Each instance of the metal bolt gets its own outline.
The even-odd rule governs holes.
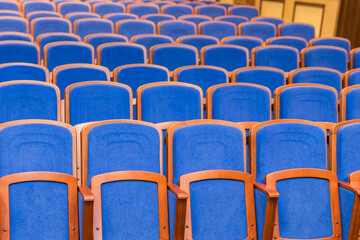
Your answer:
[[[339,237],[339,234],[337,234],[336,237]]]
[[[2,230],[5,232],[8,230],[5,228]]]
[[[189,228],[189,225],[186,225],[186,228]]]
[[[338,221],[335,221],[336,224],[338,224]]]
[[[100,230],[100,227],[96,227],[96,230]]]
[[[251,240],[255,239],[253,238],[255,237],[251,237]]]
[[[162,229],[165,229],[166,227],[167,226],[162,226]]]
[[[274,239],[277,239],[276,235],[275,237],[274,235]]]
[[[276,226],[276,224],[273,225]]]
[[[253,224],[251,222],[250,226],[253,227]]]

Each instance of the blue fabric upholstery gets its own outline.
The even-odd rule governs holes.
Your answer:
[[[352,86],[355,85],[360,84],[360,71],[355,71],[349,74],[348,82],[348,86]]]
[[[249,20],[245,17],[237,16],[221,16],[223,17],[218,17],[217,20],[220,21],[228,22],[233,23],[237,26],[242,23],[246,22]]]
[[[224,44],[229,44],[241,46],[247,48],[249,53],[249,61],[251,58],[251,53],[253,48],[258,47],[263,45],[263,41],[259,38],[253,37],[248,37],[243,36],[239,37],[233,37],[225,40]]]
[[[0,87],[0,105],[2,106],[0,110],[0,121],[1,123],[9,121],[24,119],[39,119],[58,120],[58,114],[57,97],[56,93],[55,88],[49,85],[38,84],[34,82],[30,83],[31,82],[26,83],[12,82],[9,84],[5,84]]]
[[[346,97],[345,110],[346,108],[346,120],[358,119],[360,118],[360,114],[359,97],[360,93],[359,88],[355,88],[347,92]]]
[[[49,2],[28,2],[23,5],[23,12],[25,17],[26,17],[28,13],[36,11],[47,11],[54,12],[55,10],[54,4],[53,4]]]
[[[289,23],[281,26],[280,36],[290,36],[301,37],[309,41],[314,38],[315,38],[315,29],[313,25],[306,24],[300,23]]]
[[[11,16],[18,17],[22,17],[21,13],[16,11],[8,10],[1,10],[0,12],[0,16]],[[1,4],[4,2],[0,2],[0,10],[1,8]],[[13,4],[12,2],[11,4]]]
[[[293,83],[311,83],[320,84],[332,87],[336,89],[338,94],[338,99],[340,99],[340,93],[342,86],[342,77],[340,73],[338,72],[325,69],[314,69],[310,68],[308,69],[306,68],[296,72],[293,76]]]
[[[142,35],[136,36],[136,37],[133,42],[137,44],[143,45],[147,50],[147,56],[149,56],[149,51],[151,47],[156,45],[168,43],[173,43],[173,40],[167,36],[166,36],[154,34],[152,35],[146,35],[140,36]]]
[[[225,120],[234,122],[251,121],[260,122],[270,120],[271,112],[271,106],[270,101],[271,97],[268,91],[262,88],[251,85],[232,85],[225,85],[217,87],[214,91],[212,95],[212,114],[211,118],[216,119]]]
[[[142,20],[124,20],[122,21],[117,23],[116,26],[116,32],[120,34],[126,36],[129,40],[134,36],[141,34],[155,34],[155,28],[154,24],[150,21]]]
[[[320,47],[315,47],[309,48],[305,53],[304,60],[304,66],[307,67],[324,67],[334,69],[339,71],[344,74],[347,70],[347,55],[346,51],[340,48],[326,47],[318,46]]]
[[[172,2],[168,1],[150,1],[153,3],[159,6],[160,10],[162,7],[162,6],[166,5],[175,4],[175,3],[171,1]]]
[[[276,37],[278,38],[274,38],[269,41],[269,45],[280,45],[293,47],[296,48],[301,54],[301,51],[307,47],[307,43],[305,39],[300,38],[296,37]],[[299,57],[300,59],[300,55],[299,53]]]
[[[251,36],[261,38],[264,42],[268,39],[276,36],[276,30],[275,25],[269,23],[261,22],[251,22],[249,23],[245,23],[240,26],[241,30],[241,35],[244,36]]]
[[[177,81],[179,82],[183,82],[192,84],[196,85],[200,87],[205,94],[207,90],[207,89],[212,86],[217,84],[226,83],[228,82],[227,72],[223,69],[220,69],[207,66],[197,66],[193,67],[187,68],[177,71]]]
[[[0,65],[0,82],[10,81],[15,80],[35,80],[39,81],[46,82],[47,76],[48,73],[44,70],[44,68],[39,66],[39,65],[17,63],[13,63],[13,64]]]
[[[355,51],[353,55],[353,69],[360,68],[360,51]]]
[[[286,72],[289,72],[293,70],[298,68],[299,54],[297,50],[292,48],[287,47],[275,46],[267,46],[269,47],[265,47],[258,49],[255,53],[255,66],[265,66],[277,68],[282,70]]]
[[[155,26],[160,22],[162,21],[169,20],[176,20],[176,18],[174,16],[166,14],[149,14],[144,16],[144,20],[148,20],[154,22]],[[157,27],[156,27],[155,28],[155,32],[157,33]]]
[[[145,15],[148,14],[154,14],[159,13],[159,8],[155,5],[137,4],[138,5],[130,6],[129,5],[128,11],[129,13],[137,15],[140,18]]]
[[[46,47],[45,50],[45,57],[44,55],[45,64],[50,72],[56,67],[61,65],[75,63],[83,63],[92,64],[93,62],[94,54],[92,46],[87,44],[74,42],[60,42],[58,43],[52,43],[47,49],[47,56],[46,53]]]
[[[40,11],[42,12],[33,12],[29,14],[28,15],[29,29],[31,26],[32,19],[33,20],[38,18],[47,17],[54,17],[61,18],[61,15],[59,13],[55,12],[46,12]]]
[[[175,42],[178,37],[179,37],[187,35],[195,35],[196,33],[196,26],[192,23],[184,21],[168,21],[160,23],[160,27],[159,30],[159,34],[166,35],[172,37]]]
[[[69,106],[70,124],[75,125],[87,122],[104,120],[115,119],[130,119],[130,100],[132,100],[130,93],[127,89],[122,86],[105,83],[104,84],[98,83],[89,83],[72,87],[69,93]]]
[[[250,21],[253,18],[258,16],[259,14],[257,9],[253,7],[241,6],[236,6],[230,9],[230,15],[235,15],[247,17]]]
[[[174,84],[164,84],[160,85],[150,86],[141,91],[141,120],[156,123],[172,121],[183,121],[196,119],[200,119],[203,113],[202,104],[202,97],[200,91],[196,88],[189,86]]]
[[[350,191],[343,188],[339,187],[339,194],[340,208],[342,232],[342,236],[343,240],[347,240],[348,238],[349,231],[350,227],[351,216],[353,208],[354,198],[354,194]]]
[[[256,21],[258,21],[271,23],[275,25],[277,29],[279,25],[283,23],[284,23],[283,19],[278,18],[266,17],[257,17],[257,18],[252,21],[258,22]]]
[[[245,69],[240,71],[236,73],[236,82],[240,82],[247,83],[257,84],[265,86],[269,88],[271,92],[271,96],[272,98],[275,90],[275,89],[281,86],[285,85],[285,81],[286,81],[285,75],[283,71],[277,69],[265,68],[248,68],[250,69]]]
[[[13,32],[1,33],[0,31],[0,41],[14,40],[30,42],[33,42],[32,37],[30,35],[26,34],[19,33]]]
[[[301,119],[313,121],[328,122],[338,123],[337,110],[337,97],[335,92],[329,89],[318,86],[300,86],[292,85],[295,86],[283,90],[280,94],[280,108],[279,112],[280,116],[280,119],[284,119],[288,118],[293,119]]]
[[[217,17],[226,15],[226,10],[222,7],[214,5],[211,6],[207,5],[205,6],[200,6],[196,7],[196,10],[197,14],[201,15],[205,15],[210,17],[214,19]]]
[[[173,71],[178,68],[183,66],[196,65],[197,63],[197,52],[195,49],[188,47],[185,45],[159,45],[153,50],[152,59],[152,63],[155,64],[163,66],[169,69],[169,71]]]
[[[44,33],[59,32],[70,33],[71,27],[71,26],[67,20],[55,17],[43,17],[45,18],[40,18],[36,19],[33,23],[33,26],[31,31],[35,39],[40,35]]]
[[[117,77],[116,75],[117,82],[130,86],[132,90],[134,99],[136,96],[136,91],[139,86],[146,84],[156,82],[167,82],[169,78],[168,73],[166,70],[158,66],[154,65],[146,64],[141,65],[135,65],[131,66],[131,65],[124,67],[117,71]]]
[[[27,33],[27,22],[25,19],[18,17],[9,17],[3,16],[1,17],[0,18],[0,32],[16,32]]]
[[[2,41],[4,42],[0,42],[0,64],[3,63],[20,62],[38,64],[39,62],[38,57],[39,59],[39,54],[38,49],[36,45],[32,43],[21,41]]]
[[[90,179],[94,176],[108,172],[129,170],[146,171],[161,173],[160,164],[160,144],[162,144],[162,140],[156,128],[137,122],[117,122],[113,123],[107,123],[95,126],[89,131],[88,142],[88,156],[87,160],[88,164],[88,173],[86,181],[88,186],[90,185]]]
[[[58,12],[59,12],[65,17],[67,14],[75,12],[91,12],[90,5],[80,2],[62,2],[58,7]]]
[[[207,17],[194,15],[191,15],[183,17],[180,19],[187,21],[195,23],[198,26],[201,22],[210,21],[212,20]]]
[[[123,8],[125,7],[119,4],[113,3],[106,3],[102,2],[104,3],[99,3],[95,6],[94,11],[94,12],[98,14],[99,14],[103,19],[104,15],[111,13],[122,13],[126,12],[126,9]]]
[[[39,39],[39,43],[41,55],[41,59],[43,59],[44,52],[44,48],[46,44],[54,42],[65,41],[80,42],[80,38],[77,36],[72,34],[66,33],[47,33],[49,34],[42,35]]]
[[[85,37],[90,34],[99,33],[113,33],[113,26],[112,22],[108,20],[94,19],[85,19],[81,20],[77,20],[75,24],[76,34],[81,37],[83,41]]]
[[[86,42],[91,45],[92,45],[95,51],[97,50],[97,47],[101,45],[101,44],[115,42],[127,42],[127,38],[118,34],[113,34],[109,33],[111,34],[98,34],[88,35],[87,39],[86,37]]]
[[[128,64],[141,63],[145,63],[146,59],[146,50],[142,46],[137,44],[119,43],[114,43],[103,46],[99,46],[101,47],[101,53],[98,52],[98,60],[101,59],[101,65],[107,67],[112,72],[116,67]]]
[[[200,53],[201,49],[206,46],[210,45],[219,44],[219,42],[218,40],[208,36],[194,35],[192,36],[186,36],[181,38],[180,43],[190,45],[195,47],[198,49],[198,53]]]
[[[101,17],[97,14],[91,13],[79,12],[81,13],[76,12],[74,13],[69,14],[66,18],[74,25],[74,22],[77,20],[87,18],[99,19]]]
[[[234,4],[230,3],[223,3],[217,2],[216,5],[219,5],[224,7],[228,9],[227,10],[231,7],[236,6]]]
[[[11,1],[7,2],[3,1],[4,2],[0,2],[0,9],[2,10],[6,10],[19,11],[19,7],[17,3],[15,2],[9,2]]]
[[[49,123],[28,123],[14,124],[1,129],[0,134],[0,155],[1,159],[0,166],[0,176],[4,176],[15,173],[31,171],[49,171],[65,173],[72,175],[73,173],[73,139],[70,130],[62,126]]]
[[[173,144],[173,177],[172,182],[178,185],[178,179],[183,175],[188,173],[206,170],[215,170],[219,169],[230,170],[245,171],[244,166],[244,145],[245,137],[240,129],[230,125],[203,123],[205,124],[196,124],[185,126],[178,128],[174,131],[173,139],[169,139]]]
[[[111,14],[107,15],[105,19],[107,19],[113,22],[114,26],[116,26],[116,22],[120,21],[121,20],[128,20],[132,19],[134,20],[139,18],[137,16],[133,14],[119,13],[117,14]]]
[[[211,46],[207,47],[203,53],[202,60],[203,58],[203,64],[208,65],[220,67],[224,68],[228,71],[232,71],[238,68],[247,67],[248,65],[248,49],[233,45],[220,45],[218,46]]]
[[[169,5],[163,8],[163,12],[164,14],[168,14],[172,15],[176,18],[179,18],[180,16],[193,14],[193,8],[191,6],[183,5]]]
[[[195,9],[195,7],[202,5],[206,5],[202,2],[200,2],[196,1],[198,2],[192,1],[194,2],[184,2],[183,4],[190,6],[194,9]]]
[[[201,24],[200,31],[202,35],[206,35],[213,36],[219,39],[220,42],[223,38],[236,35],[236,25],[233,24],[233,23],[217,21],[213,21],[215,22],[206,22]]]
[[[69,85],[80,82],[91,81],[109,81],[106,71],[95,66],[89,65],[88,66],[84,65],[78,66],[80,65],[75,64],[73,65],[67,65],[56,71],[56,76],[54,75],[55,82],[56,80],[56,84],[59,88],[61,93],[61,99],[64,99],[65,90]]]
[[[323,38],[319,39],[316,39],[312,44],[312,46],[333,46],[343,48],[347,53],[347,58],[349,61],[350,44],[349,40],[341,38]]]

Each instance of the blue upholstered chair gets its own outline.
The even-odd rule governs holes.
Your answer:
[[[247,48],[249,53],[249,60],[251,60],[251,53],[253,48],[259,47],[264,45],[262,39],[256,37],[244,36],[232,36],[234,37],[229,37],[222,39],[221,43],[225,44],[229,44],[236,45]]]
[[[180,16],[189,15],[193,14],[193,8],[190,6],[182,4],[183,5],[167,5],[162,7],[161,12],[165,14],[168,14],[174,16],[177,20]]]
[[[1,5],[0,7],[0,16],[8,16],[12,17],[10,16],[17,17],[22,17],[21,13],[17,11],[11,10],[1,10]],[[18,3],[12,2],[11,3],[11,4],[15,3],[16,4]]]
[[[120,34],[127,37],[129,40],[134,36],[142,34],[155,34],[155,29],[156,27],[154,23],[150,21],[146,20],[121,20],[116,23],[116,25],[115,29],[117,34]]]
[[[248,19],[246,17],[236,16],[220,16],[215,18],[215,21],[220,21],[233,23],[237,26],[242,23],[248,22]]]
[[[43,1],[31,1],[23,3],[22,7],[22,11],[23,11],[25,17],[27,17],[28,14],[32,12],[39,11],[45,11],[54,12],[56,11],[54,3]]]
[[[112,13],[104,16],[104,20],[105,19],[109,20],[113,22],[114,26],[116,26],[116,23],[121,20],[134,20],[139,19],[137,15],[133,14],[123,13]]]
[[[137,15],[140,19],[143,15],[149,14],[153,14],[160,13],[160,10],[158,5],[149,3],[134,3],[127,6],[127,12],[133,14]]]
[[[230,7],[229,11],[229,15],[233,15],[246,17],[250,20],[253,18],[258,16],[259,15],[258,10],[257,8],[249,6],[232,6],[234,7]]]
[[[31,24],[31,32],[34,37],[36,40],[38,36],[45,33],[50,33],[55,32],[60,33],[58,32],[66,33],[70,33],[72,32],[72,28],[71,23],[69,20],[56,17],[43,17],[35,19],[34,19]]]
[[[85,2],[63,2],[57,5],[57,11],[63,15],[64,17],[68,14],[76,12],[91,12],[91,5]]]
[[[74,33],[81,37],[82,41],[88,35],[98,33],[114,33],[114,27],[112,21],[108,20],[100,19],[79,19],[74,22]]]
[[[66,15],[66,19],[68,19],[71,23],[74,30],[75,22],[76,21],[82,19],[91,19],[89,18],[96,19],[101,19],[100,15],[95,13],[81,12],[73,12],[75,13],[70,13]]]
[[[28,21],[25,19],[20,17],[8,16],[1,16],[0,19],[0,32],[15,32],[28,33]]]
[[[44,67],[37,64],[25,63],[8,63],[4,64],[0,64],[0,82],[10,81],[17,80],[22,80],[24,79],[29,80],[33,80],[45,82],[50,82],[49,73],[48,69]]]
[[[205,6],[200,5],[200,6],[195,7],[195,14],[201,15],[205,15],[210,17],[213,19],[215,19],[217,17],[227,15],[227,10],[225,7],[217,5],[203,5]]]
[[[313,25],[301,23],[285,23],[278,26],[279,34],[279,36],[289,36],[300,37],[305,39],[309,42],[311,39],[315,38],[315,28]]]
[[[274,24],[265,22],[250,22],[246,23],[243,23],[238,26],[239,35],[244,36],[249,36],[261,38],[264,42],[268,39],[276,36],[276,27]]]
[[[182,20],[192,22],[196,24],[197,26],[202,22],[208,21],[212,21],[212,18],[208,16],[204,15],[194,14],[196,15],[186,15],[179,17],[179,20]]]
[[[176,20],[176,19],[173,15],[165,14],[149,14],[142,16],[143,21],[144,20],[148,20],[154,22],[155,25],[156,27],[159,22],[163,21],[168,20]],[[156,28],[155,26],[155,31],[158,32],[157,27]]]
[[[33,20],[38,18],[47,17],[53,17],[62,18],[62,16],[61,14],[56,12],[42,11],[35,11],[37,12],[32,12],[27,15],[27,17],[29,25],[29,33],[31,30],[31,25]]]
[[[287,37],[283,36],[281,37],[277,37],[271,38],[266,41],[266,45],[279,45],[292,47],[297,49],[299,53],[301,53],[301,51],[307,47],[307,42],[304,38],[289,36]],[[300,54],[299,55],[299,59],[301,58]]]
[[[19,12],[20,9],[19,4],[18,2],[8,1],[2,1],[0,4],[0,10],[8,10],[15,11]]]
[[[324,38],[326,37],[322,38],[316,38],[310,41],[309,44],[311,46],[332,46],[342,48],[347,51],[347,60],[349,60],[349,56],[351,48],[351,44],[349,40],[345,38],[335,37]]]
[[[354,85],[345,88],[342,90],[340,98],[340,121],[344,121],[348,120],[359,119],[360,117],[359,100],[359,93],[360,93],[359,89],[359,85]]]
[[[359,69],[354,69],[347,71],[344,75],[344,85],[345,87],[350,86],[357,85],[355,84],[360,84],[360,74]]]
[[[34,42],[34,41],[33,37],[29,34],[17,32],[0,32],[0,41],[4,41],[13,40],[19,41]]]
[[[219,44],[219,40],[216,37],[203,35],[186,35],[188,36],[183,36],[178,38],[177,41],[178,43],[190,45],[196,47],[198,51],[198,53],[200,53],[202,48],[206,46],[211,45]]]
[[[212,36],[217,38],[220,42],[223,38],[232,36],[236,36],[237,32],[237,26],[234,24],[229,22],[221,21],[213,21],[211,22],[203,22],[199,24],[199,34],[204,35]]]
[[[261,22],[266,22],[274,24],[276,26],[276,30],[277,29],[279,25],[284,23],[284,20],[280,18],[272,17],[264,17],[258,16],[260,17],[255,17],[251,19],[251,21],[256,22],[260,21]]]
[[[360,68],[360,48],[356,48],[350,51],[350,69],[355,69]]]
[[[195,35],[197,32],[197,28],[195,24],[194,23],[182,20],[175,20],[177,21],[171,20],[167,20],[169,21],[163,21],[158,24],[158,34],[166,35],[171,37],[175,42],[179,37],[183,36],[188,35]]]
[[[22,41],[1,41],[0,44],[0,53],[1,51],[0,60],[0,64],[4,63],[19,62],[38,64],[40,63],[40,52],[39,48],[36,44],[28,42]]]
[[[41,57],[41,59],[43,59],[44,53],[44,48],[46,44],[56,42],[62,42],[66,41],[77,42],[81,42],[81,38],[78,36],[74,34],[68,33],[58,33],[55,32],[51,33],[46,33],[42,34],[37,37],[37,43],[40,47]]]
[[[142,45],[143,46],[147,49],[147,56],[151,55],[150,54],[150,48],[156,45],[163,44],[169,44],[173,43],[173,39],[170,37],[165,35],[151,34],[140,34],[142,35],[137,35],[133,37],[132,36],[131,42]]]
[[[92,7],[93,12],[98,14],[103,18],[106,14],[117,13],[124,13],[126,12],[126,8],[123,4],[119,3],[101,2],[95,3]]]

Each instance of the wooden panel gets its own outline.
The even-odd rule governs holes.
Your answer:
[[[283,18],[284,10],[284,0],[263,0],[262,2],[261,0],[260,15],[263,16],[268,17],[272,17]]]
[[[315,26],[315,36],[319,38],[322,28],[323,24],[324,12],[325,5],[323,4],[316,4],[299,2],[295,2],[294,8],[293,21],[294,22],[306,23],[311,24]]]
[[[353,48],[360,47],[360,19],[358,15],[360,11],[360,1],[358,0],[342,0],[340,11],[339,21],[337,31],[337,35],[341,37],[347,38],[351,41],[352,47]]]

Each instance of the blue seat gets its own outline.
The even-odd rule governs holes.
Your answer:
[[[56,67],[53,71],[53,84],[57,85],[60,91],[61,99],[64,99],[65,89],[70,85],[76,83],[90,81],[110,81],[110,73],[108,69],[104,67],[96,65],[90,64],[68,64]]]
[[[63,2],[57,5],[57,11],[63,15],[65,18],[67,14],[68,14],[76,12],[86,12],[90,13],[91,11],[91,7],[88,3],[82,2]]]
[[[142,34],[155,34],[155,30],[156,26],[155,25],[152,21],[144,20],[121,20],[116,23],[116,33],[119,34],[126,36],[129,40],[134,36]]]
[[[154,22],[155,26],[157,26],[159,22],[167,20],[176,20],[176,19],[173,15],[165,14],[147,14],[142,17],[143,20],[146,20]],[[155,32],[157,32],[157,27],[155,27]]]
[[[22,10],[24,14],[24,15],[26,18],[28,14],[32,12],[39,11],[46,11],[55,12],[55,4],[51,3],[52,2],[38,1],[28,1],[30,2],[25,2],[22,6]]]
[[[53,42],[45,45],[44,50],[44,65],[48,68],[51,73],[55,67],[62,65],[74,63],[79,63],[94,64],[94,50],[92,46],[88,44],[80,42]]]
[[[16,120],[25,119],[44,119],[57,121],[60,120],[60,93],[58,88],[52,84],[38,81],[22,80],[14,81],[5,82],[0,84],[0,103],[2,107],[0,113],[0,123]]]
[[[158,7],[156,4],[146,3],[135,3],[127,6],[127,12],[133,14],[137,15],[140,19],[143,15],[149,14],[153,14],[160,13],[159,5]]]
[[[87,35],[84,39],[84,42],[89,44],[92,45],[95,51],[97,50],[98,46],[105,43],[120,42],[127,42],[128,39],[124,36],[118,34],[110,33],[93,33],[95,34],[91,34]]]
[[[17,32],[0,32],[0,41],[16,40],[19,41],[34,42],[34,41],[33,37],[29,34]]]
[[[203,96],[202,91],[199,87],[191,84],[175,82],[159,82],[157,83],[152,83],[140,86],[137,91],[137,107],[136,111],[137,119],[153,123],[159,123],[173,121],[183,121],[195,119],[202,119],[203,111],[203,107],[202,100]]]
[[[156,65],[148,64],[130,64],[128,65],[120,66],[114,70],[114,82],[118,82],[129,86],[133,93],[133,97],[136,98],[137,89],[141,86],[145,84],[157,82],[169,82],[169,71],[164,67]]]
[[[151,64],[155,64],[163,66],[167,68],[171,72],[180,67],[185,66],[193,65],[197,65],[198,61],[198,55],[197,50],[195,47],[183,44],[159,44],[161,45],[153,46],[150,50],[150,55],[149,59]]]
[[[308,67],[310,68],[303,68],[291,71],[290,73],[289,80],[289,84],[295,83],[310,83],[321,84],[327,86],[329,86],[335,88],[338,94],[338,98],[340,99],[340,94],[342,87],[342,74],[339,72],[335,70],[324,68],[312,67]]]
[[[20,9],[19,4],[18,2],[10,1],[1,1],[0,4],[0,10],[8,10],[15,11],[19,12]]]
[[[360,119],[360,115],[359,102],[358,100],[359,96],[359,87],[358,85],[354,85],[345,88],[342,90],[340,100],[340,121],[343,121],[356,119]]]
[[[271,120],[271,93],[269,89],[263,86],[259,85],[244,83],[232,83],[228,84],[220,84],[213,86],[208,89],[207,96],[206,114],[208,119],[216,119],[237,122],[261,122]]]
[[[345,87],[350,86],[357,85],[355,84],[360,84],[360,74],[359,69],[354,69],[346,72],[344,76],[344,85]]]
[[[323,67],[332,69],[337,70],[342,73],[345,73],[347,70],[347,53],[344,49],[336,47],[324,46],[317,46],[315,47],[311,47],[304,49],[301,53],[302,67]]]
[[[248,22],[248,19],[246,17],[236,16],[220,16],[215,18],[215,21],[220,21],[233,23],[237,26],[242,23]]]
[[[38,18],[47,17],[53,17],[62,18],[62,16],[61,14],[56,12],[42,11],[35,11],[37,12],[32,12],[27,15],[27,17],[29,25],[29,29],[31,32],[31,25],[33,20]]]
[[[103,18],[106,14],[117,13],[124,13],[126,12],[126,8],[123,4],[119,3],[100,2],[97,3],[92,6],[92,8],[93,12],[98,14]]]
[[[22,17],[21,13],[17,11],[11,10],[1,10],[0,8],[0,16],[11,16],[18,17]],[[14,3],[13,1],[12,3]]]
[[[226,70],[218,67],[208,66],[187,66],[179,68],[174,71],[174,76],[173,81],[179,82],[183,82],[193,84],[199,86],[205,94],[209,87],[217,84],[228,83],[228,78]]]
[[[267,45],[279,45],[293,47],[297,49],[299,53],[308,46],[307,41],[303,38],[298,37],[294,37],[288,36],[290,37],[276,37],[268,39],[266,42]],[[299,58],[301,58],[300,54],[299,55]]]
[[[196,24],[197,26],[202,22],[208,21],[212,21],[212,18],[208,16],[204,15],[200,15],[196,14],[197,15],[186,15],[179,17],[179,20],[182,20],[192,22]]]
[[[313,25],[301,23],[286,23],[288,24],[283,24],[279,25],[279,36],[291,36],[300,37],[305,39],[309,42],[311,39],[315,38],[315,28]]]
[[[279,25],[284,23],[284,20],[280,18],[272,17],[256,17],[252,18],[253,23],[254,22],[258,22],[258,21],[262,22],[266,22],[274,24],[276,26],[276,30],[277,29]]]
[[[38,64],[40,63],[40,52],[39,48],[36,44],[28,42],[22,41],[1,41],[0,44],[0,64],[4,63],[19,62]]]
[[[28,21],[23,18],[19,17],[5,16],[1,16],[0,19],[0,32],[13,32],[28,33]]]
[[[74,33],[81,37],[82,41],[88,35],[96,33],[114,33],[114,29],[112,21],[108,20],[100,19],[79,19],[74,22]]]
[[[99,15],[95,13],[79,12],[75,12],[66,15],[66,19],[68,19],[71,23],[74,30],[75,24],[75,22],[80,19],[99,19],[101,18],[100,15]]]
[[[41,57],[41,59],[43,59],[44,53],[44,48],[46,44],[55,42],[66,41],[77,42],[81,42],[81,40],[79,36],[73,34],[67,33],[59,33],[53,32],[55,33],[46,33],[42,34],[37,37],[37,43],[40,47]]]
[[[360,68],[360,48],[356,48],[350,51],[350,69],[355,69]]]
[[[171,37],[163,35],[153,34],[140,34],[142,35],[137,35],[132,38],[131,41],[131,42],[142,45],[143,46],[147,49],[147,56],[149,56],[149,54],[150,48],[156,45],[163,44],[169,44],[173,43],[173,39]]]
[[[168,5],[172,5],[176,4],[172,1],[149,1],[152,2],[154,4],[158,5],[161,10],[162,6]]]
[[[195,24],[194,23],[182,20],[178,20],[174,21],[175,20],[171,20],[167,21],[163,21],[158,24],[158,34],[166,35],[171,37],[175,42],[179,37],[189,35],[194,35],[197,33],[196,29],[197,29]]]
[[[251,22],[247,23],[243,23],[239,25],[239,35],[244,36],[249,36],[261,38],[264,42],[268,39],[276,36],[276,27],[275,25],[271,23],[261,22]]]
[[[332,46],[342,48],[347,51],[347,60],[349,60],[349,55],[351,47],[351,44],[349,40],[345,38],[336,37],[333,37],[329,38],[318,38],[314,39],[309,42],[310,46]]]
[[[275,45],[270,46],[266,46],[254,48],[252,51],[252,66],[264,66],[277,68],[282,70],[285,72],[289,72],[299,67],[299,54],[296,48],[291,47]]]
[[[88,122],[115,119],[132,119],[132,92],[130,87],[123,84],[100,81],[92,81],[88,82],[83,82],[72,84],[65,89],[65,122],[74,125]]]
[[[274,97],[274,119],[301,119],[319,122],[322,122],[328,129],[338,122],[338,107],[337,100],[338,102],[337,92],[334,88],[318,84],[312,84],[303,83],[299,84],[294,84],[280,87],[275,90]]]
[[[55,32],[60,33],[58,32],[67,33],[71,33],[71,29],[72,29],[71,23],[69,20],[56,17],[43,17],[41,18],[33,19],[31,27],[31,32],[34,37],[36,40],[38,36],[45,33],[50,33]]]
[[[213,19],[217,18],[215,17],[223,16],[227,15],[227,10],[225,7],[217,5],[207,5],[203,6],[202,5],[195,7],[195,14],[201,15],[205,15],[210,17]]]
[[[275,89],[279,87],[284,86],[286,82],[285,72],[279,69],[268,67],[251,67],[247,68],[242,68],[234,71],[232,77],[232,82],[247,83],[261,85],[267,87],[271,92],[271,96],[273,99]]]
[[[121,20],[134,20],[138,19],[138,16],[134,14],[120,13],[112,13],[104,16],[104,20],[105,19],[109,20],[113,22],[114,26],[116,26],[116,23]]]
[[[244,47],[248,49],[249,55],[249,60],[251,60],[251,55],[252,49],[253,49],[257,47],[263,46],[264,44],[262,40],[262,39],[255,37],[236,36],[235,36],[231,37],[229,37],[222,39],[221,43],[226,44],[236,45]]]
[[[193,14],[193,9],[191,6],[187,6],[187,5],[182,4],[180,5],[169,5],[163,6],[161,10],[162,12],[162,13],[171,15],[175,17],[177,20],[180,16],[189,15]]]
[[[8,63],[4,64],[0,64],[0,82],[3,82],[17,80],[35,80],[43,82],[50,82],[49,77],[49,71],[44,67],[37,64],[23,63]]]
[[[212,36],[217,38],[220,42],[223,38],[232,36],[236,36],[237,32],[237,28],[235,24],[229,22],[221,21],[214,21],[212,22],[203,22],[199,24],[199,34],[204,35]]]
[[[234,7],[230,7],[229,11],[229,15],[233,15],[242,16],[247,18],[250,20],[253,18],[258,16],[259,14],[258,9],[254,7],[248,6],[232,6]]]
[[[209,45],[219,44],[219,40],[216,37],[203,35],[189,35],[187,36],[183,36],[178,38],[177,41],[178,43],[190,45],[195,47],[198,49],[198,53],[200,53],[202,48]]]
[[[142,63],[146,63],[146,48],[141,45],[133,43],[107,43],[99,46],[97,50],[97,55],[98,65],[104,66],[108,68],[111,72],[117,67],[128,64]]]
[[[246,48],[235,45],[231,45],[227,44],[228,45],[212,45],[202,48],[201,52],[201,56],[200,60],[201,64],[214,66],[221,67],[230,72],[234,71],[236,69],[248,66],[248,51]]]

